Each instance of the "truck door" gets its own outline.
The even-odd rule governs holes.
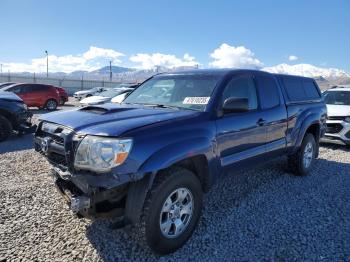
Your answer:
[[[236,167],[247,164],[252,158],[256,158],[257,162],[264,155],[265,151],[266,133],[266,129],[264,125],[264,116],[260,109],[257,90],[252,76],[249,74],[247,75],[243,75],[235,76],[230,80],[225,88],[222,96],[221,103],[230,97],[241,98],[247,98],[249,105],[249,111],[241,113],[231,113],[225,114],[217,120],[217,145],[220,156],[221,166],[225,169],[233,167]]]
[[[287,116],[286,108],[281,91],[274,76],[263,72],[261,73],[256,73],[255,78],[258,89],[259,97],[260,101],[261,109],[264,115],[264,119],[267,133],[266,134],[266,145],[267,157],[278,156],[286,149]]]

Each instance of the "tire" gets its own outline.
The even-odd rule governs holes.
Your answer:
[[[138,240],[141,241],[141,245],[149,247],[155,254],[163,255],[171,253],[182,247],[191,236],[198,223],[198,221],[201,215],[203,194],[200,182],[196,176],[190,171],[186,169],[178,167],[174,167],[157,175],[153,186],[146,198],[141,217],[141,222],[136,226],[139,236]],[[185,197],[181,204],[176,205],[180,193]],[[178,232],[176,235],[175,222],[183,221],[178,228]],[[165,230],[162,233],[161,224]],[[176,220],[172,221],[171,217]],[[175,206],[174,210],[171,206]],[[166,227],[163,225],[171,225]],[[172,202],[168,199],[173,199]],[[168,209],[170,211],[163,211]]]
[[[50,111],[53,111],[57,109],[58,104],[56,100],[54,99],[49,99],[45,104],[45,108]]]
[[[13,128],[11,122],[5,117],[0,115],[0,142],[5,141],[11,134],[13,130]]]
[[[296,153],[288,157],[288,165],[290,170],[296,175],[300,176],[304,176],[309,174],[313,166],[313,164],[315,160],[316,153],[318,146],[313,135],[309,133],[307,133],[304,138],[302,143],[301,146]]]

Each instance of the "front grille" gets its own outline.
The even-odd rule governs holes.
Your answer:
[[[63,169],[69,169],[70,163],[72,159],[72,155],[74,154],[75,145],[78,143],[71,141],[74,134],[73,130],[66,127],[51,123],[40,123],[35,136],[36,138],[35,149],[41,153],[44,154],[50,163]]]
[[[43,136],[45,137],[49,137],[56,143],[60,145],[64,145],[64,138],[56,135],[51,134],[44,132],[43,131]]]
[[[338,133],[343,129],[343,126],[341,124],[337,123],[327,123],[326,132],[327,133],[333,134]]]
[[[331,120],[343,120],[341,121],[345,120],[345,117],[341,116],[328,116],[328,119]]]

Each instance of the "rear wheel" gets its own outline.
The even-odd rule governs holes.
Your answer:
[[[158,175],[154,184],[146,199],[141,220],[138,231],[141,233],[142,244],[148,245],[154,253],[164,255],[175,251],[186,243],[196,227],[201,214],[202,206],[202,190],[200,182],[196,176],[189,170],[182,168],[176,167]]]
[[[56,110],[58,105],[57,101],[53,99],[50,99],[46,102],[45,107],[45,108],[51,111]]]
[[[13,128],[11,122],[5,117],[0,115],[0,142],[6,140],[11,134],[13,130]]]
[[[299,175],[306,175],[311,171],[315,158],[317,149],[317,145],[315,139],[313,135],[309,133],[307,133],[304,138],[301,146],[298,151],[294,154],[288,157],[288,163],[289,167],[294,174]]]

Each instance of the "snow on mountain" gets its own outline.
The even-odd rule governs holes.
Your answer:
[[[334,68],[325,68],[317,67],[313,65],[309,64],[302,64],[290,65],[283,63],[285,64],[280,64],[275,66],[262,68],[263,71],[267,71],[273,73],[287,74],[294,75],[299,75],[307,77],[311,77],[315,78],[318,77],[322,77],[328,79],[342,78],[344,77],[349,78],[350,74],[342,70]]]

